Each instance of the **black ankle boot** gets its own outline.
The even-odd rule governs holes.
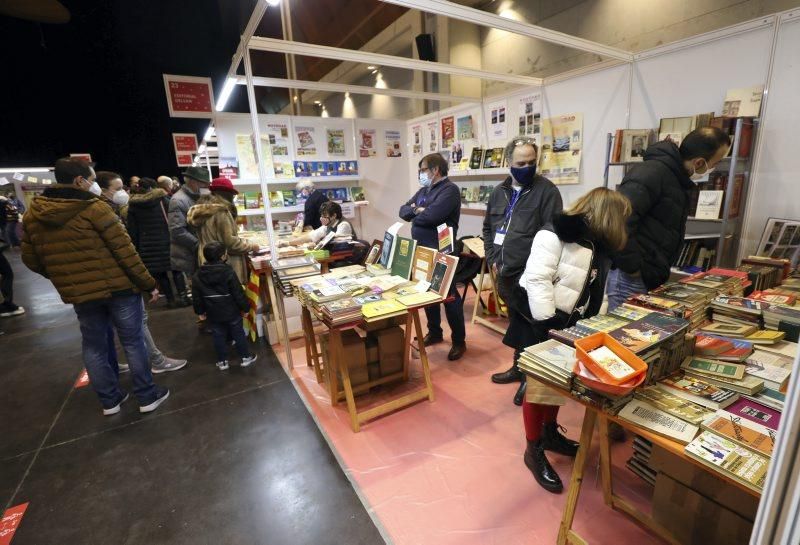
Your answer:
[[[514,405],[521,406],[525,398],[527,383],[527,381],[523,379],[513,399]]]
[[[563,485],[559,476],[549,463],[546,457],[544,449],[542,446],[542,440],[536,441],[529,441],[524,456],[524,461],[526,465],[532,473],[536,481],[546,490],[553,493],[559,493],[563,491]]]
[[[179,295],[178,301],[180,302],[180,305],[185,307],[192,306],[192,302],[190,298],[189,297],[187,292],[181,292]]]
[[[576,456],[579,444],[569,439],[562,434],[559,429],[560,428],[556,422],[544,424],[541,442],[542,448],[556,453],[572,457]]]
[[[507,371],[493,374],[491,377],[492,382],[499,384],[507,384],[517,382],[523,380],[523,374],[517,367],[515,362]]]

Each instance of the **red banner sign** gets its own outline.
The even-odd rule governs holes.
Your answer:
[[[210,78],[200,77],[180,76],[163,74],[169,110],[171,117],[192,117],[209,118],[213,117],[213,92]]]
[[[29,504],[27,502],[8,509],[4,512],[2,519],[0,519],[0,545],[10,545],[12,539],[23,518],[25,512]]]
[[[177,165],[180,167],[190,167],[193,163],[193,154],[178,153],[176,154],[177,160]]]
[[[198,151],[198,143],[196,134],[192,133],[174,133],[172,134],[177,163],[178,167],[187,167],[192,165],[193,159],[192,161],[193,155]]]

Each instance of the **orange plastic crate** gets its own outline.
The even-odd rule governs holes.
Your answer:
[[[641,374],[646,374],[648,366],[645,362],[611,336],[604,332],[600,332],[575,341],[576,357],[603,382],[614,385],[620,385],[630,381]],[[633,372],[621,377],[615,377],[593,359],[588,352],[605,345],[624,362],[633,368]]]

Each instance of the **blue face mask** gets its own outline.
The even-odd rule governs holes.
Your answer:
[[[419,182],[420,186],[425,187],[427,187],[431,185],[431,180],[429,176],[426,172],[420,172],[419,175]]]
[[[523,167],[511,167],[510,170],[512,176],[521,186],[531,186],[536,175],[536,164]]]

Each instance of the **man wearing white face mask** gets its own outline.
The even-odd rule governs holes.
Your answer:
[[[197,267],[198,240],[193,229],[187,222],[188,210],[195,204],[202,194],[210,194],[209,186],[211,182],[210,174],[205,168],[195,167],[189,167],[184,174],[184,186],[174,194],[170,201],[168,214],[171,245],[170,251],[172,270],[182,271],[188,275],[193,275]],[[186,294],[180,294],[182,298]]]
[[[434,153],[423,157],[419,164],[418,178],[421,189],[399,209],[399,217],[412,223],[412,238],[421,246],[438,249],[438,238],[437,225],[446,224],[453,229],[453,241],[457,236],[457,231],[460,218],[461,201],[459,188],[447,178],[448,163],[440,154]],[[452,361],[460,359],[466,351],[463,301],[453,282],[450,293],[454,300],[444,304],[446,317],[451,330],[452,345],[447,358]],[[428,333],[424,338],[424,344],[429,345],[444,341],[441,326],[441,310],[439,305],[425,307],[428,327]]]
[[[690,132],[678,146],[670,140],[655,143],[646,150],[643,162],[632,167],[623,179],[619,189],[631,202],[634,211],[627,222],[628,240],[626,248],[613,257],[614,269],[609,274],[607,292],[610,311],[622,304],[628,297],[654,289],[668,280],[671,265],[678,256],[684,238],[689,209],[689,195],[695,181],[706,177],[727,154],[731,144],[730,136],[719,128],[703,127]]]

